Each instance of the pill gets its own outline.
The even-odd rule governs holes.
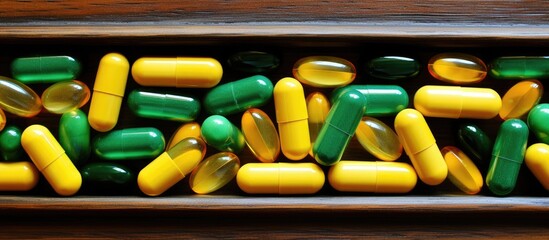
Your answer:
[[[18,162],[0,162],[0,191],[27,191],[33,189],[37,184],[39,180],[39,173],[35,166],[31,162],[22,161]]]
[[[375,78],[386,80],[398,80],[411,78],[417,76],[420,70],[420,65],[418,61],[414,59],[406,57],[398,56],[381,56],[383,57],[378,57],[371,60],[367,63],[367,71],[369,75]]]
[[[240,160],[236,155],[230,152],[222,152],[213,155],[201,162],[192,172],[189,179],[189,185],[194,192],[200,194],[207,194],[216,191],[224,186],[232,180],[236,175],[240,167]]]
[[[294,64],[292,72],[295,78],[302,83],[310,86],[324,88],[330,88],[343,86],[349,84],[355,79],[356,73],[355,66],[350,62],[341,58],[329,56],[311,56],[309,57],[301,58]]]
[[[524,161],[528,168],[542,185],[545,189],[549,191],[549,145],[542,143],[536,143],[527,148]]]
[[[457,187],[462,191],[468,194],[477,194],[481,189],[483,185],[483,179],[481,174],[479,170],[470,158],[463,152],[459,149],[453,146],[447,146],[443,148],[442,147],[441,152],[445,160],[448,167],[448,179]]]
[[[272,82],[267,78],[261,75],[257,75],[216,86],[207,93],[204,99],[204,104],[206,111],[210,114],[214,114],[226,116],[234,113],[241,112],[253,107],[260,107],[266,104],[272,98],[273,90]]]
[[[164,151],[165,145],[165,141],[162,133],[158,129],[151,127],[141,127],[139,128],[130,128],[114,131],[96,136],[93,142],[94,153],[102,159],[111,160],[127,160],[152,158],[156,157]]]
[[[431,57],[428,63],[428,70],[433,77],[441,81],[447,82],[460,85],[477,83],[483,80],[487,74],[487,68],[484,62],[480,59],[472,55],[460,53],[442,53]]]
[[[78,109],[64,113],[61,117],[59,125],[59,142],[65,151],[67,155],[73,162],[77,166],[82,166],[83,163],[87,161],[90,155],[91,149],[90,143],[91,139],[90,134],[90,127],[88,123],[88,119],[86,115],[83,111]]]
[[[95,190],[109,189],[122,188],[130,186],[130,184],[134,183],[136,178],[132,170],[127,167],[123,165],[111,162],[95,162],[84,165],[81,170],[82,177],[84,182],[84,187],[82,188],[87,188]]]
[[[281,150],[286,157],[291,160],[300,160],[306,157],[311,148],[308,124],[308,116],[306,103],[303,88],[300,82],[292,78],[283,78],[276,83],[274,89],[274,100],[275,110],[281,144]]]
[[[512,192],[515,187],[518,176],[525,154],[529,131],[527,126],[521,119],[510,119],[503,122],[501,125],[493,147],[492,156],[486,178],[486,184],[491,192],[500,196],[506,195]]]
[[[11,79],[7,77],[0,76],[0,92],[2,93],[0,96],[0,108],[8,112],[18,116],[30,118],[35,116],[41,111],[42,107],[42,103],[40,97],[30,88],[24,84],[16,80]]]
[[[397,114],[394,124],[395,129],[401,143],[406,153],[410,159],[420,179],[425,183],[429,185],[437,185],[443,182],[447,178],[448,169],[443,157],[436,143],[436,141],[423,115],[418,111],[414,109],[406,109]]]
[[[487,167],[491,157],[493,142],[488,136],[481,128],[474,124],[470,123],[460,124],[457,134],[458,143],[461,148],[466,154],[468,156],[473,157],[473,159],[477,160],[477,163],[481,166]]]
[[[427,85],[418,89],[414,97],[414,107],[424,115],[429,117],[454,118],[490,119],[498,115],[502,105],[501,99],[498,93],[492,89],[486,88],[463,87],[457,86],[443,86]]]
[[[20,161],[22,158],[22,152],[23,150],[21,144],[21,130],[17,126],[11,125],[3,129],[0,133],[0,154],[4,161]]]
[[[229,67],[235,70],[248,73],[265,73],[271,71],[275,69],[279,66],[280,62],[279,58],[272,54],[264,52],[256,51],[245,51],[236,53],[228,58],[227,63]]]
[[[242,132],[246,141],[247,145],[256,158],[263,162],[267,163],[276,161],[280,152],[280,143],[277,130],[269,116],[261,110],[256,108],[251,108],[244,113],[241,119]]]
[[[24,57],[13,60],[11,65],[12,75],[14,78],[26,84],[37,83],[50,83],[60,81],[73,80],[77,78],[81,70],[81,66],[78,60],[70,56],[42,56],[38,57]]]
[[[7,121],[7,120],[6,116],[4,112],[0,107],[0,131],[3,130],[6,125]]]
[[[134,80],[140,85],[145,86],[167,87],[188,88],[210,88],[216,86],[220,81],[223,74],[223,70],[221,65],[216,59],[201,57],[168,57],[164,58],[158,57],[141,57],[133,63],[131,72]]]
[[[544,104],[539,104],[534,107],[529,113],[527,118],[527,122],[529,127],[537,138],[540,141],[544,143],[549,144],[549,124],[547,124],[549,120],[549,103],[542,103]]]
[[[350,89],[342,94],[334,104],[330,110],[325,123],[322,127],[316,141],[313,146],[313,152],[315,160],[320,164],[327,166],[335,165],[341,158],[351,138],[354,134],[363,115],[365,110],[366,100],[364,96],[359,92],[353,89]]]
[[[500,79],[540,79],[549,77],[549,57],[545,56],[507,56],[497,58],[490,63],[490,74],[493,78]]]
[[[59,143],[47,128],[41,125],[31,125],[24,130],[21,139],[21,143],[23,148],[29,156],[39,171],[41,172],[57,194],[64,196],[74,195],[80,189],[82,182],[81,174],[69,158]]]
[[[325,181],[325,176],[323,171],[317,164],[311,163],[284,163],[249,163],[242,166],[237,174],[237,184],[241,190],[249,194],[314,194],[321,190]]]
[[[92,97],[88,115],[88,119],[91,127],[97,131],[102,132],[106,132],[112,130],[117,123],[125,91],[129,69],[129,64],[127,60],[123,55],[116,53],[109,53],[103,57],[100,61],[94,85]]]
[[[355,89],[362,93],[367,99],[365,115],[374,117],[383,116],[394,116],[402,110],[408,107],[409,99],[407,92],[401,87],[397,85],[349,85],[344,87],[335,89],[331,95],[331,102],[335,103],[343,91],[350,89]]]
[[[43,92],[41,97],[42,103],[45,109],[52,113],[60,114],[77,109],[83,106],[88,102],[91,94],[89,89],[84,83],[76,80],[71,81],[65,81],[59,82],[54,84],[49,87]]]
[[[406,193],[412,191],[417,182],[417,176],[415,171],[409,164],[400,162],[365,161],[355,161],[343,160],[330,167],[328,174],[328,180],[331,186],[338,191],[347,192],[360,192],[383,193]]]
[[[174,146],[163,153],[151,162],[139,172],[137,180],[140,190],[145,194],[149,196],[156,196],[160,195],[180,181],[195,168],[196,168],[205,155],[206,151],[206,144],[200,139],[190,137],[181,141]]]
[[[312,92],[307,96],[306,101],[308,116],[308,122],[310,137],[311,146],[313,146],[320,132],[320,130],[325,122],[327,117],[330,110],[330,102],[324,94],[320,92]],[[313,157],[312,147],[308,154]]]
[[[375,118],[369,117],[363,117],[360,122],[355,133],[358,140],[362,147],[375,157],[384,161],[393,161],[397,159],[401,156],[403,148],[397,135],[391,128],[381,121]]]
[[[513,118],[520,118],[524,115],[528,113],[534,106],[538,104],[543,94],[543,86],[539,81],[535,80],[525,80],[527,81],[522,81],[516,84],[508,90],[505,94],[502,99],[502,106],[498,116],[505,120]]]
[[[226,118],[222,116],[218,115],[212,115],[205,119],[201,127],[201,133],[202,137],[207,144],[211,146],[220,151],[227,151],[231,152],[238,153],[244,148],[245,144],[245,140],[243,135],[239,128],[232,123]]]
[[[134,114],[140,117],[158,119],[186,122],[194,121],[197,117],[200,111],[200,103],[198,99],[178,93],[174,93],[158,90],[153,90],[135,89],[128,95],[128,103],[129,107]]]
[[[166,149],[170,149],[172,147],[180,141],[188,137],[201,138],[201,131],[200,124],[199,124],[195,122],[191,122],[189,123],[185,123],[180,126],[174,133],[166,145]]]

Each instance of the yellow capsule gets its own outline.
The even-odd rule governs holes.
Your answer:
[[[502,99],[502,106],[498,116],[505,120],[513,118],[520,118],[524,115],[528,113],[534,106],[538,104],[543,94],[543,87],[541,83],[537,80],[525,80],[527,81],[522,81],[516,84],[508,90],[505,94]]]
[[[60,195],[65,196],[74,195],[80,189],[82,182],[82,178],[80,173],[73,163],[65,153],[65,152],[59,143],[47,128],[41,125],[31,125],[24,130],[22,134],[21,141],[22,146],[36,166],[56,192]]]
[[[172,57],[168,58],[150,57],[142,57],[135,61],[132,67],[132,76],[137,83],[143,86],[158,86],[167,87],[190,88],[210,88],[216,86],[220,81],[222,77],[223,71],[221,64],[215,59],[211,58],[197,57]]]
[[[0,108],[10,113],[14,114],[18,116],[30,118],[35,116],[40,113],[42,107],[42,103],[40,97],[30,88],[24,84],[19,81],[6,77],[0,75]]]
[[[425,183],[429,185],[437,185],[441,183],[446,179],[448,172],[448,168],[440,151],[437,145],[434,137],[422,114],[418,111],[414,109],[405,109],[398,113],[395,119],[394,126],[401,143],[403,145],[404,149],[411,161],[420,179]]]
[[[299,60],[293,65],[293,76],[302,83],[308,85],[315,87],[328,88],[333,88],[343,86],[349,84],[355,79],[356,73],[355,66],[350,62],[344,59],[330,56],[313,56],[309,57],[306,57]]]
[[[200,138],[201,138],[201,128],[199,123],[195,122],[191,122],[189,123],[185,123],[180,126],[174,133],[166,145],[166,149],[170,149],[171,148],[179,142],[184,139],[189,137]]]
[[[432,76],[439,80],[456,84],[470,84],[482,81],[486,76],[487,72],[487,68],[484,62],[478,58],[472,55],[457,53],[444,53],[433,56],[428,62],[428,69]]]
[[[409,164],[400,162],[386,162],[378,161],[374,162],[362,161],[349,161],[345,160],[337,163],[330,168],[328,174],[328,179],[331,186],[338,191],[351,192],[393,193],[406,193],[411,191],[415,186],[417,182],[417,176],[415,171]]]
[[[0,110],[0,130],[1,132],[4,128],[7,122],[7,119],[3,110],[1,108]]]
[[[468,194],[474,194],[479,193],[483,185],[483,179],[482,175],[479,170],[470,158],[463,152],[459,149],[453,146],[447,146],[443,148],[442,147],[441,152],[445,160],[448,167],[448,177],[451,182],[457,187],[464,192]]]
[[[215,191],[221,188],[231,181],[236,175],[240,167],[240,161],[237,155],[230,152],[220,152],[209,157],[198,165],[192,172],[189,179],[189,185],[194,192],[200,194],[207,194]]]
[[[370,117],[363,117],[356,130],[355,134],[360,144],[371,154],[381,160],[388,161],[393,161],[397,159],[401,156],[403,148],[396,134],[389,126],[377,119]]]
[[[101,132],[106,132],[112,130],[117,123],[122,103],[129,71],[129,63],[123,55],[116,53],[109,53],[102,58],[99,65],[96,77],[88,116],[88,120],[92,128]]]
[[[27,191],[33,189],[37,184],[39,179],[39,175],[38,171],[34,165],[29,162],[24,161],[22,162],[0,162],[0,191]]]
[[[44,108],[50,112],[60,114],[74,110],[79,108],[85,105],[88,101],[90,97],[90,90],[87,85],[80,81],[74,80],[72,81],[65,81],[56,83],[47,88],[43,93],[41,97]]]
[[[256,108],[251,108],[244,113],[241,120],[241,128],[247,144],[252,152],[261,162],[270,163],[276,161],[280,152],[280,141],[275,127],[269,116],[264,112]]]
[[[274,102],[280,138],[282,152],[289,160],[301,160],[307,155],[311,148],[309,133],[307,108],[303,88],[300,82],[292,78],[283,78],[277,82],[274,88]]]
[[[308,115],[308,123],[309,127],[310,137],[311,146],[313,146],[323,125],[327,117],[330,110],[330,102],[324,94],[320,92],[312,92],[307,96],[306,100]],[[313,157],[312,147],[308,154]]]
[[[549,145],[542,143],[536,143],[527,148],[524,161],[529,169],[542,185],[545,189],[549,191]]]
[[[414,97],[414,107],[424,115],[430,117],[455,118],[490,119],[498,115],[502,105],[501,98],[497,92],[488,88],[480,88],[453,86],[442,86],[428,85],[420,88],[416,93]]]
[[[318,165],[311,163],[248,163],[241,167],[237,174],[237,183],[241,190],[250,194],[313,194],[317,192],[323,187],[325,180],[325,176],[322,170]]]

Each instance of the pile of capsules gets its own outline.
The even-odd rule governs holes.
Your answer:
[[[132,64],[120,53],[109,53],[100,60],[92,92],[86,84],[76,80],[81,69],[80,63],[70,56],[45,56],[14,59],[11,66],[12,78],[0,77],[0,149],[3,160],[0,164],[0,191],[26,191],[35,188],[41,173],[57,194],[67,196],[76,194],[84,181],[106,182],[115,184],[135,181],[130,170],[123,165],[107,161],[85,163],[92,153],[104,160],[152,159],[137,175],[137,185],[145,195],[160,196],[188,175],[190,188],[198,194],[208,194],[218,190],[234,179],[241,190],[249,194],[315,194],[325,185],[326,178],[333,189],[343,192],[408,193],[416,186],[417,179],[430,186],[440,185],[447,178],[467,195],[479,193],[484,182],[493,194],[503,196],[513,192],[523,160],[545,189],[549,188],[549,104],[538,104],[543,93],[542,84],[537,79],[545,77],[549,69],[548,59],[543,57],[501,57],[494,60],[488,68],[478,57],[457,53],[446,53],[433,56],[427,66],[430,75],[448,85],[426,85],[414,92],[413,108],[409,108],[409,94],[399,85],[352,85],[356,75],[355,66],[347,60],[331,56],[311,56],[300,59],[293,65],[293,77],[286,77],[274,82],[261,74],[278,67],[279,59],[270,53],[249,51],[236,53],[226,61],[230,67],[253,75],[239,80],[220,84],[224,69],[216,59],[203,57],[141,57]],[[459,145],[464,151],[454,146],[439,148],[424,117],[449,118],[491,119],[499,116],[503,120],[494,143],[476,124],[465,124],[459,130]],[[127,95],[126,104],[137,117],[183,122],[166,144],[161,131],[154,127],[116,129],[130,73],[136,83],[149,89],[134,89]],[[421,67],[416,60],[404,57],[385,56],[372,59],[367,64],[368,75],[375,78],[395,80],[416,77]],[[10,118],[32,118],[41,112],[43,108],[53,114],[61,115],[57,139],[44,125],[32,124],[23,131],[10,123]],[[497,79],[522,79],[502,96],[490,88],[453,86],[479,83],[488,74]],[[381,161],[360,161],[340,160],[352,136],[357,138],[361,146]],[[164,91],[168,87],[209,89],[202,100],[174,91]],[[247,146],[258,161],[241,165],[238,155]],[[264,106],[273,99],[277,125],[260,107]],[[475,163],[486,158],[491,159],[484,179]],[[38,82],[50,84],[40,97],[29,87]],[[303,84],[316,89],[333,89],[329,100],[321,90],[305,94]],[[394,117],[394,130],[374,117]],[[527,147],[530,130],[540,142]],[[202,109],[209,114],[201,124],[195,122]],[[241,128],[226,117],[241,115]],[[404,150],[412,163],[397,162]],[[80,110],[91,98],[88,115]],[[27,153],[32,162],[22,161],[22,149]],[[295,162],[309,155],[317,161]],[[280,152],[290,161],[277,162]],[[92,142],[90,127],[98,133]],[[207,148],[216,152],[205,159]]]

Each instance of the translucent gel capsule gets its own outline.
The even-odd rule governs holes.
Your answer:
[[[227,62],[229,67],[235,70],[248,73],[265,73],[277,68],[280,64],[280,60],[274,55],[269,53],[256,51],[245,51],[236,53],[228,58]]]
[[[227,151],[231,152],[238,153],[244,148],[245,144],[245,140],[243,135],[239,128],[230,122],[229,120],[222,116],[218,115],[212,115],[204,120],[201,129],[201,133],[202,137],[207,144],[211,146],[220,151]]]
[[[365,116],[393,116],[402,110],[408,107],[409,99],[407,92],[401,87],[397,85],[349,85],[347,86],[335,89],[331,94],[331,102],[335,103],[341,94],[343,92],[349,89],[355,89],[362,93],[367,100]]]
[[[524,115],[528,113],[534,106],[538,104],[543,94],[543,86],[539,81],[535,80],[528,80],[526,81],[522,81],[516,84],[508,90],[505,94],[502,99],[502,106],[499,115],[503,120],[514,118],[520,118]]]
[[[389,161],[393,161],[397,159],[401,156],[403,148],[395,132],[391,128],[381,121],[377,119],[369,117],[363,117],[358,126],[355,134],[360,144],[371,154],[380,160]]]
[[[482,81],[487,76],[487,68],[484,62],[480,59],[472,55],[459,53],[445,53],[441,54],[437,54],[430,59],[428,63],[428,70],[433,77],[439,80],[455,84],[470,84]]]
[[[88,119],[85,113],[78,109],[75,110],[65,113],[61,117],[59,125],[59,141],[61,145],[66,152],[67,156],[71,159],[76,166],[80,166],[89,159],[91,148],[90,127],[88,123]]]
[[[127,167],[123,165],[111,162],[94,162],[85,165],[81,170],[85,188],[92,188],[93,190],[102,189],[124,188],[129,186],[131,183],[135,184],[136,177],[132,170]]]
[[[267,163],[276,161],[280,152],[280,143],[277,130],[269,116],[264,112],[256,108],[251,108],[244,113],[241,120],[242,132],[248,146],[257,159]]]
[[[490,65],[490,74],[493,78],[500,79],[541,79],[549,77],[549,57],[545,56],[511,56],[509,57],[501,57],[494,60]]]
[[[30,57],[18,58],[13,61],[11,65],[12,75],[14,78],[26,84],[37,83],[50,83],[59,81],[72,80],[76,79],[80,73],[81,67],[79,61],[72,57],[68,56],[43,56],[39,57]]]
[[[524,161],[528,168],[542,185],[545,189],[549,191],[549,145],[542,143],[536,143],[527,148],[525,155],[525,159]]]
[[[114,131],[96,136],[93,142],[94,153],[102,159],[111,160],[125,160],[140,159],[153,158],[161,154],[165,147],[165,141],[163,135],[158,129],[150,127],[144,127],[142,128],[130,128]]]
[[[527,120],[529,128],[530,128],[539,141],[544,143],[549,144],[549,123],[548,125],[549,117],[549,103],[543,103],[536,106],[529,112]]]
[[[215,191],[221,188],[231,181],[236,175],[240,167],[240,162],[238,156],[229,152],[222,152],[213,155],[201,162],[193,171],[190,176],[189,183],[191,188],[195,193],[202,194],[207,194]]]
[[[418,61],[414,59],[406,57],[396,56],[383,56],[370,60],[367,65],[367,70],[369,75],[375,78],[387,80],[398,80],[410,78],[417,76],[420,70],[420,65]]]
[[[0,162],[0,191],[27,191],[33,189],[37,184],[39,180],[39,172],[33,164],[33,163],[25,161],[19,162]]]
[[[491,155],[493,143],[492,141],[483,130],[474,124],[468,123],[460,125],[457,134],[457,139],[460,146],[467,155],[473,157],[477,162],[481,166],[487,166]]]
[[[468,194],[474,194],[479,193],[483,185],[483,179],[481,173],[471,159],[464,153],[459,149],[455,147],[451,146],[447,146],[443,148],[442,147],[441,152],[445,160],[448,167],[448,177],[451,182],[462,191]]]
[[[41,98],[44,108],[50,112],[60,114],[77,109],[85,105],[89,101],[90,97],[90,89],[84,83],[79,81],[74,80],[72,81],[65,81],[54,84],[47,88],[42,94]]]
[[[40,98],[32,89],[20,82],[3,76],[0,76],[0,98],[0,108],[8,112],[19,116],[28,118],[32,117],[36,115],[41,111],[42,107],[42,103]]]
[[[355,66],[350,62],[342,58],[327,56],[313,56],[300,59],[293,65],[293,76],[302,83],[308,85],[315,87],[328,88],[338,87],[346,85],[350,83],[355,79],[356,71]]]
[[[161,91],[139,90],[133,90],[129,95],[128,100],[128,104],[133,113],[141,117],[185,122],[194,121],[197,117],[200,111],[200,101],[192,97],[180,94]]]
[[[22,160],[22,154],[23,150],[21,144],[21,136],[22,132],[18,127],[14,126],[9,126],[5,128],[0,132],[0,154],[4,161],[18,161]]]
[[[0,131],[3,130],[6,124],[7,120],[6,116],[3,110],[0,107]]]
[[[321,190],[325,182],[325,176],[323,171],[317,164],[311,163],[284,163],[249,163],[242,166],[237,174],[237,184],[241,190],[249,194],[313,194]]]
[[[204,157],[206,152],[206,145],[202,140],[191,137],[181,141],[174,146],[163,153],[145,167],[139,172],[137,181],[140,189],[143,193],[149,196],[156,196],[160,195],[181,180],[196,167]]]
[[[323,124],[325,123],[327,117],[330,110],[330,103],[324,94],[320,92],[312,92],[307,96],[306,100],[308,116],[309,116],[308,121],[310,137],[311,145],[312,146],[316,140],[321,129]],[[313,157],[312,147],[308,154]]]
[[[166,145],[166,149],[170,149],[172,147],[180,141],[188,137],[201,138],[201,129],[200,124],[199,124],[195,122],[191,122],[189,123],[185,123],[180,126],[174,133]]]

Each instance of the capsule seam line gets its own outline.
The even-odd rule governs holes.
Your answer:
[[[66,152],[64,151],[58,155],[55,159],[51,161],[45,166],[41,169],[40,168],[40,172],[41,172],[47,168],[56,161],[64,154],[66,154]]]
[[[334,128],[347,135],[347,136],[351,136],[353,135],[343,130],[336,126],[331,123],[329,123],[329,127],[330,126]]]
[[[234,88],[234,84],[232,84],[230,85],[232,97],[235,104],[238,110],[239,108],[240,110],[240,107],[237,99],[235,95]]]
[[[513,159],[502,156],[492,155],[494,157],[504,160],[506,160],[519,164],[519,165],[523,163],[523,161]]]
[[[124,97],[124,95],[113,94],[113,93],[100,90],[96,90],[94,87],[94,91],[95,91],[111,95],[119,97]]]

